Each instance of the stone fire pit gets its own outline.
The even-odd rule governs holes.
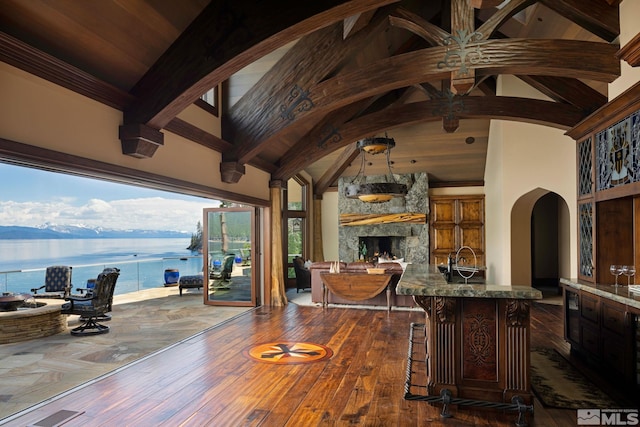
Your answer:
[[[0,344],[12,343],[22,341],[58,334],[67,330],[67,315],[61,315],[61,305],[66,301],[62,300],[49,299],[47,302],[38,301],[33,304],[29,301],[24,308],[20,306],[25,303],[23,298],[13,311],[0,311]],[[7,307],[18,304],[15,296],[5,295],[0,296],[0,301],[4,301],[4,306]],[[31,298],[31,295],[27,295],[27,299]]]
[[[24,294],[8,293],[4,292],[0,298],[0,312],[17,311],[19,307],[23,305],[26,300],[32,298],[32,295],[28,294]]]

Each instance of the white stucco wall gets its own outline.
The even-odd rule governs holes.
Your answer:
[[[533,191],[547,190],[555,193],[564,199],[569,209],[570,237],[570,260],[577,260],[576,214],[576,182],[575,141],[564,134],[565,131],[539,125],[499,120],[493,120],[491,124],[485,181],[487,207],[486,212],[487,219],[486,226],[488,281],[500,285],[523,284],[527,283],[512,283],[512,263],[517,263],[513,256],[530,257],[529,252],[512,250],[512,210],[518,199]],[[546,99],[543,95],[513,76],[499,77],[497,95],[502,96],[521,96],[531,98]],[[575,275],[577,266],[573,264],[570,274]]]
[[[164,145],[158,148],[152,159],[139,159],[123,155],[117,129],[122,122],[122,113],[117,110],[0,62],[0,91],[3,101],[0,105],[0,138],[71,154],[90,159],[157,174],[214,188],[267,200],[269,199],[269,174],[249,166],[238,184],[228,184],[221,181],[219,169],[222,154],[164,130]],[[180,115],[186,120],[204,121],[202,113],[189,108]],[[209,115],[211,132],[219,131],[220,127]]]

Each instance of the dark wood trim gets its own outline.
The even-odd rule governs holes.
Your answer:
[[[270,201],[253,197],[218,189],[168,177],[90,159],[0,138],[0,162],[40,169],[55,172],[59,172],[89,178],[99,179],[124,184],[183,194],[217,200],[227,200],[249,205],[267,207]]]
[[[620,49],[616,55],[617,58],[625,61],[633,67],[640,65],[640,32],[635,37],[625,44],[625,46]]]
[[[577,141],[585,139],[588,135],[615,123],[628,115],[632,112],[640,109],[640,81],[602,107],[578,123],[565,134]]]
[[[3,32],[0,32],[0,60],[17,68],[111,107],[122,110],[135,99],[132,95],[50,55],[39,50]]]
[[[485,181],[474,181],[446,182],[429,181],[429,188],[437,188],[460,187],[481,187],[485,185]]]
[[[230,149],[232,145],[220,138],[197,127],[186,121],[179,118],[175,118],[166,125],[164,129],[203,146],[219,152]]]

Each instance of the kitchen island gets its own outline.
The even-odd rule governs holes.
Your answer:
[[[454,404],[465,404],[492,407],[489,403],[495,403],[495,408],[501,408],[500,404],[511,404],[515,402],[530,405],[532,401],[530,382],[530,333],[529,316],[531,300],[543,298],[541,292],[533,288],[524,286],[504,286],[485,284],[452,284],[447,282],[435,266],[409,265],[395,288],[398,295],[412,295],[417,304],[425,310],[427,396],[450,395]]]

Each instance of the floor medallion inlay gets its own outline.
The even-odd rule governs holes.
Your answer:
[[[296,364],[309,363],[327,360],[332,357],[333,351],[329,348],[320,344],[301,342],[271,342],[253,346],[244,351],[244,354],[251,359],[262,362],[276,364]]]

